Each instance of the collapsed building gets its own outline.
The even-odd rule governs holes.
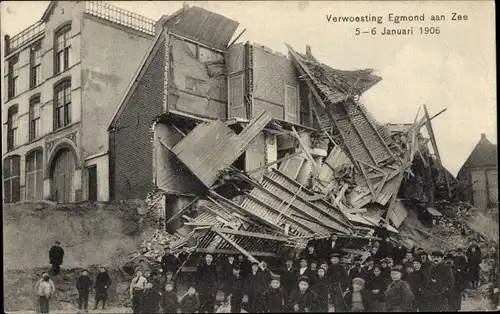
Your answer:
[[[405,202],[419,203],[433,218],[441,215],[434,207],[435,199],[452,197],[458,183],[442,165],[427,107],[422,117],[409,124],[380,124],[360,101],[361,95],[383,79],[370,70],[344,71],[334,69],[316,59],[308,46],[303,54],[288,46],[288,56],[257,44],[236,42],[241,33],[232,40],[239,25],[236,21],[197,7],[185,7],[171,15],[162,17],[158,23],[156,36],[119,106],[110,125],[110,188],[115,198],[126,198],[132,193],[146,193],[155,188],[161,229],[175,235],[174,248],[190,246],[193,253],[184,266],[192,265],[202,253],[243,254],[251,260],[282,257],[306,246],[309,241],[337,235],[343,242],[344,259],[367,257],[363,246],[378,238],[375,230],[382,220],[386,229],[395,236],[408,213]],[[420,132],[423,127],[427,129],[428,139]]]

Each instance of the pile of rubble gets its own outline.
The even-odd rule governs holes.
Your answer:
[[[345,246],[345,254],[366,256],[366,244],[379,239],[375,230],[385,229],[394,237],[408,214],[403,199],[428,204],[432,213],[438,187],[445,187],[450,198],[455,181],[442,166],[430,121],[435,117],[430,117],[425,107],[425,115],[419,119],[417,114],[414,123],[398,125],[380,125],[359,101],[360,95],[381,80],[372,70],[350,71],[335,70],[317,61],[308,49],[305,55],[298,53],[288,45],[291,60],[310,92],[311,113],[314,118],[314,131],[305,131],[299,126],[276,120],[266,110],[261,110],[250,120],[198,121],[190,131],[175,129],[180,140],[172,144],[159,143],[169,152],[169,159],[180,163],[204,190],[183,207],[166,217],[165,198],[149,196],[148,205],[165,221],[166,227],[173,221],[182,221],[181,227],[175,229],[175,237],[161,233],[154,234],[144,245],[147,255],[157,259],[166,242],[176,249],[186,245],[193,247],[196,253],[212,252],[218,254],[242,254],[253,260],[283,256],[304,248],[309,241],[329,237],[334,233],[353,244]],[[287,143],[286,154],[280,158],[267,159],[264,165],[246,172],[235,164],[261,133],[270,134],[281,143]],[[425,139],[419,130],[425,126],[430,137]],[[162,114],[155,123],[164,119]]]

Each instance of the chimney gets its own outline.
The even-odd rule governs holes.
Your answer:
[[[486,139],[486,134],[485,133],[481,133],[481,139]]]

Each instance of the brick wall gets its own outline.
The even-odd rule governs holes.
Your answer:
[[[154,118],[163,112],[163,95],[165,48],[164,42],[161,42],[159,48],[134,92],[113,126],[115,130],[110,132],[110,177],[111,199],[118,199],[144,198],[151,189],[153,177],[152,160],[153,149],[151,139],[150,127]]]

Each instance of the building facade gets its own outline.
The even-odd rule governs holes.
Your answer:
[[[458,180],[465,182],[467,187],[463,196],[464,200],[468,201],[476,207],[485,210],[491,208],[498,208],[498,159],[497,145],[492,144],[483,132],[479,141],[458,173]]]
[[[149,47],[154,34],[154,21],[102,2],[92,1],[51,1],[41,20],[14,36],[5,38],[5,68],[2,113],[3,135],[2,139],[4,200],[6,204],[47,199],[62,203],[86,200],[109,201],[109,171],[107,127],[138,65]]]

